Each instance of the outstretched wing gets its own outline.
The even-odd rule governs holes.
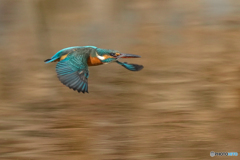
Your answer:
[[[57,63],[56,67],[56,71],[59,79],[63,84],[74,90],[76,90],[79,92],[84,92],[82,93],[88,92],[88,77],[89,75],[87,62],[85,57],[80,55],[69,55],[68,57],[61,61]]]
[[[134,64],[128,64],[127,62],[123,62],[117,61],[116,62],[121,65],[127,69],[131,71],[139,71],[144,68],[143,67],[142,65]]]

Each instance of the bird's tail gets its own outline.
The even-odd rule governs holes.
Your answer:
[[[47,59],[43,62],[47,63],[51,62],[51,59]]]
[[[52,59],[47,59],[43,62],[47,63],[54,62],[58,62],[59,60],[59,58],[50,58]]]

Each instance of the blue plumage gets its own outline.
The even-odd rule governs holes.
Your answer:
[[[45,63],[48,63],[58,61],[56,68],[57,75],[60,81],[65,85],[74,90],[76,90],[83,93],[88,92],[88,79],[89,75],[88,66],[93,66],[111,62],[116,62],[121,65],[127,69],[131,71],[138,71],[142,69],[144,67],[141,65],[133,64],[129,64],[125,62],[119,62],[118,59],[121,58],[137,58],[141,57],[136,55],[130,54],[125,54],[115,50],[104,49],[98,48],[94,46],[77,46],[73,47],[70,47],[63,49],[59,51],[53,56],[49,59],[45,60]]]
[[[77,49],[90,48],[96,49],[98,47],[92,46],[75,46],[71,47],[65,48],[59,51],[53,56],[52,55],[51,59],[48,59],[48,62],[46,59],[45,63],[49,63],[54,61],[67,54]]]
[[[70,56],[61,61],[57,63],[56,67],[56,71],[59,79],[63,84],[74,90],[76,90],[79,92],[84,92],[82,93],[88,92],[88,86],[87,88],[88,82],[87,83],[88,75],[88,68],[87,64],[81,64],[84,62],[82,58],[82,56],[78,55],[79,56],[72,57]]]

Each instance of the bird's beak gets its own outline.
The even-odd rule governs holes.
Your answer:
[[[116,57],[119,58],[140,58],[142,56],[131,54],[119,53],[121,54]]]

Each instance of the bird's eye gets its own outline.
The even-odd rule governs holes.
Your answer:
[[[110,53],[110,56],[114,56],[116,54],[114,53]]]

